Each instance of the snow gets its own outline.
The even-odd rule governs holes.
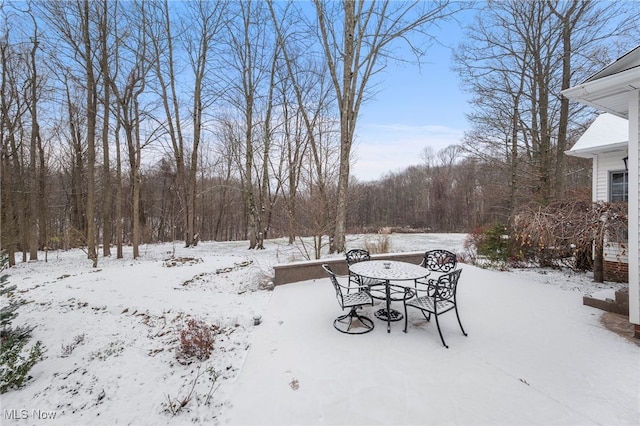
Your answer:
[[[613,150],[626,149],[629,139],[629,125],[627,120],[609,113],[601,113],[594,121],[578,140],[572,148],[565,152],[570,155],[587,158],[592,158],[594,154],[605,152]]]
[[[589,295],[588,296],[594,299],[596,299],[604,301],[615,301],[616,297],[615,296],[616,291],[613,289],[604,289],[606,290],[601,290],[593,293]]]
[[[33,342],[40,339],[48,350],[31,371],[32,379],[22,388],[1,395],[2,425],[55,423],[61,425],[98,424],[171,425],[202,424],[639,424],[640,348],[603,327],[598,320],[602,311],[582,305],[582,296],[621,287],[615,283],[594,284],[589,274],[530,269],[501,272],[464,265],[458,295],[462,321],[469,336],[462,336],[453,313],[442,316],[441,324],[449,349],[442,347],[434,322],[426,323],[417,311],[409,311],[409,330],[403,334],[404,321],[392,323],[391,334],[377,318],[373,332],[357,336],[342,335],[331,324],[341,312],[328,278],[267,288],[274,264],[303,259],[303,249],[280,240],[268,240],[265,250],[247,251],[248,242],[203,242],[191,249],[169,244],[143,246],[138,260],[125,251],[125,259],[100,258],[97,270],[80,250],[49,253],[47,261],[21,263],[8,271],[10,283],[18,285],[18,296],[26,301],[13,325],[34,324]],[[212,358],[184,365],[175,358],[181,330],[192,317],[218,328]],[[463,234],[392,234],[392,251],[438,248],[462,251]],[[347,248],[359,247],[373,236],[349,236]],[[191,392],[191,400],[174,416],[168,405],[184,399]],[[377,306],[364,308],[371,318]],[[261,325],[254,325],[254,316],[261,316]],[[211,367],[218,377],[212,381]],[[181,262],[165,261],[181,257]]]

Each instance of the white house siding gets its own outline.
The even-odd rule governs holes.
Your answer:
[[[628,263],[628,244],[620,244],[613,242],[608,242],[604,245],[607,246],[603,249],[604,255],[604,260],[612,262],[619,262]]]
[[[624,165],[623,158],[627,155],[627,151],[615,151],[598,155],[594,160],[594,166],[595,172],[593,201],[609,201],[609,188],[610,172],[624,171]],[[604,257],[605,261],[616,262],[621,262],[628,263],[628,244],[621,244],[614,242],[606,242],[604,249]]]
[[[626,151],[618,151],[614,152],[599,154],[597,163],[598,165],[596,185],[595,201],[609,201],[609,186],[610,172],[615,171],[624,171],[624,165],[623,158],[628,155]]]
[[[640,233],[640,169],[639,165],[640,161],[640,88],[629,92],[629,105],[628,109],[629,125],[629,170],[633,171],[629,180],[629,195],[633,194],[636,196],[630,196],[629,201],[629,290],[630,291],[629,300],[630,304],[629,311],[630,322],[634,324],[635,336],[640,338]]]
[[[629,320],[634,326],[634,336],[640,339],[640,166],[640,46],[638,46],[586,80],[582,83],[562,91],[563,95],[570,99],[628,119],[629,187],[628,217],[629,221],[629,261],[628,265],[629,291]]]

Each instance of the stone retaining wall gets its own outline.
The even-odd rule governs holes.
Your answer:
[[[279,285],[302,281],[327,277],[326,272],[321,268],[322,264],[328,264],[335,273],[339,275],[346,275],[348,272],[345,257],[339,258],[332,258],[283,264],[278,264],[274,266],[274,277],[273,281],[274,285]],[[394,260],[420,264],[424,256],[424,252],[407,252],[403,253],[391,253],[372,255],[372,260]]]
[[[610,299],[604,300],[599,299],[588,296],[583,296],[583,304],[606,311],[624,315],[628,317],[629,313],[629,288],[621,290],[615,292],[615,300]]]

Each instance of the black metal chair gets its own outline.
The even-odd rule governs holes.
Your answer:
[[[435,250],[431,250],[426,252],[420,265],[433,272],[446,273],[453,271],[457,265],[457,258],[455,253],[441,249],[437,249]]]
[[[343,333],[350,334],[363,334],[373,330],[374,326],[373,322],[370,318],[357,314],[357,309],[365,305],[373,305],[373,300],[367,290],[367,286],[360,286],[352,285],[350,279],[347,285],[340,284],[336,275],[326,263],[321,266],[327,273],[336,291],[336,297],[342,309],[351,308],[347,314],[340,316],[334,320],[334,328]],[[361,330],[355,331],[351,331],[355,328]]]
[[[356,282],[358,286],[367,286],[367,290],[371,296],[376,299],[383,300],[387,299],[384,286],[386,282],[365,277],[362,277],[356,274],[349,272],[349,278],[351,282]],[[353,249],[346,252],[346,262],[348,266],[359,262],[371,260],[370,254],[367,250],[361,249]]]
[[[432,313],[435,317],[438,330],[443,345],[448,348],[443,337],[439,323],[439,316],[451,310],[455,310],[456,316],[463,335],[467,336],[467,334],[462,326],[458,310],[456,297],[458,281],[463,269],[458,269],[444,274],[435,279],[429,279],[428,283],[416,282],[418,289],[415,296],[404,303],[405,317],[405,325],[404,332],[407,332],[408,317],[407,312],[407,307],[411,307],[419,309],[427,321],[430,321]]]

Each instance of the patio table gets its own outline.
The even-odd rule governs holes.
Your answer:
[[[357,275],[375,280],[384,281],[386,298],[386,307],[379,310],[373,314],[378,318],[387,321],[387,329],[390,333],[390,325],[391,321],[397,321],[402,319],[403,315],[398,311],[391,308],[391,301],[397,299],[392,299],[391,294],[391,287],[396,285],[405,288],[410,286],[418,279],[427,277],[431,272],[422,266],[411,263],[399,261],[381,260],[372,260],[355,263],[349,266],[349,271]],[[407,297],[405,290],[403,298],[398,300],[403,300]],[[393,280],[394,284],[389,283]]]

